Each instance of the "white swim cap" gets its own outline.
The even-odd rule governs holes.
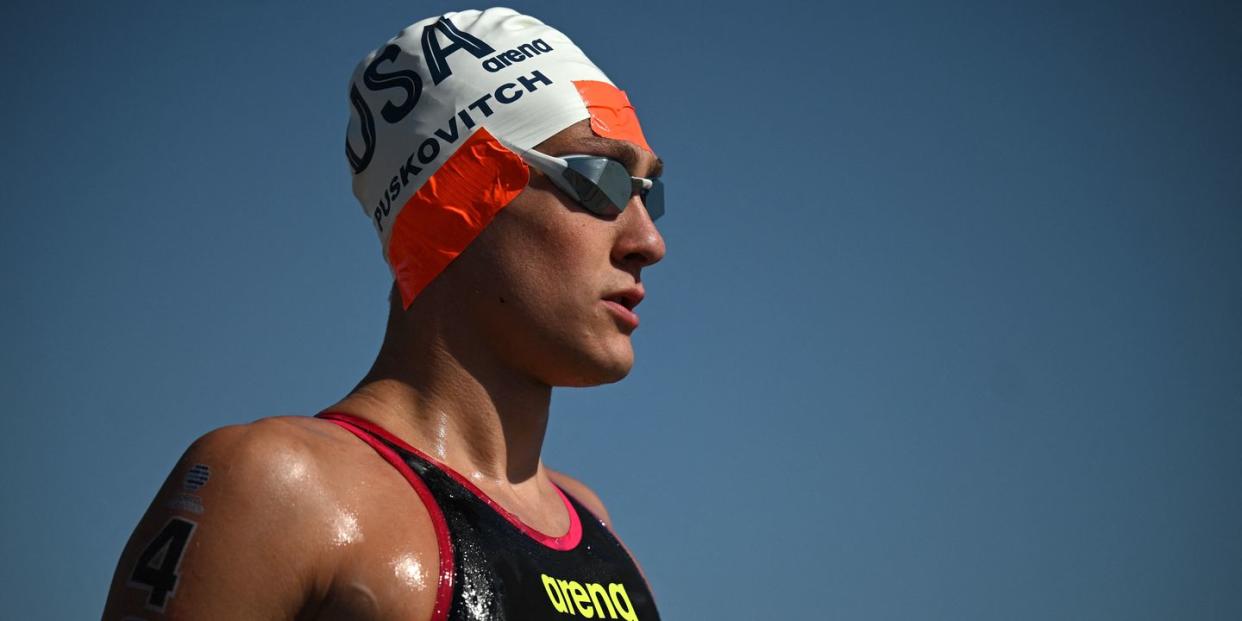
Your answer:
[[[345,150],[353,175],[353,191],[380,236],[384,254],[401,292],[404,307],[472,241],[494,216],[526,187],[529,172],[523,161],[500,142],[527,150],[574,123],[590,118],[594,134],[629,141],[650,151],[628,98],[563,34],[536,19],[505,8],[448,13],[414,23],[364,59],[353,73],[349,94],[351,109]]]

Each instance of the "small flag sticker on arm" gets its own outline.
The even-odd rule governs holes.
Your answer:
[[[191,492],[196,491],[206,484],[210,476],[210,470],[208,466],[204,464],[195,464],[186,474],[183,484],[184,489]]]

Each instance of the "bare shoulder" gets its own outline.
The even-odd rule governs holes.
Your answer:
[[[548,474],[552,481],[587,508],[606,524],[611,526],[612,522],[604,504],[598,495],[589,487],[578,479],[547,467]]]
[[[269,483],[271,477],[278,477],[281,473],[273,471],[268,467],[280,463],[289,466],[308,465],[332,443],[339,442],[339,438],[329,432],[323,421],[301,416],[286,416],[260,419],[250,423],[222,427],[205,434],[193,442],[182,459],[182,463],[188,458],[210,458],[221,459],[222,473],[238,470],[237,474],[261,475],[253,481],[259,484]]]
[[[384,606],[375,596],[352,602],[347,594],[333,592],[344,568],[362,565],[355,560],[375,555],[375,544],[386,554],[411,553],[434,560],[437,554],[429,521],[418,519],[421,505],[413,494],[401,494],[404,481],[382,462],[369,447],[332,423],[307,417],[275,417],[213,430],[194,441],[172,470],[128,542],[116,569],[104,616],[105,620],[154,611],[179,619],[331,617],[380,618]],[[383,512],[390,506],[414,515],[407,527],[389,535],[391,517]],[[372,595],[382,595],[388,587],[381,575],[371,587]],[[376,500],[389,494],[402,499],[392,504]],[[419,608],[426,598],[414,597],[407,600]],[[389,538],[400,538],[405,548],[398,548]],[[335,614],[323,614],[329,601]]]
[[[298,541],[313,540],[325,521],[323,508],[306,500],[323,496],[324,482],[314,474],[322,468],[318,456],[322,449],[311,428],[291,417],[267,419],[215,429],[194,441],[175,465],[128,541],[116,569],[104,616],[106,620],[144,611],[191,619],[253,614],[277,618],[297,609],[317,587],[318,574],[310,547],[296,545]],[[240,597],[222,597],[229,592]]]
[[[280,519],[282,511],[296,510],[301,514],[308,509],[298,498],[320,498],[334,486],[333,467],[339,456],[350,449],[348,438],[334,432],[327,422],[306,417],[289,416],[260,419],[251,423],[224,427],[209,432],[192,443],[175,467],[160,495],[175,491],[169,487],[185,486],[187,478],[197,471],[206,477],[196,493],[220,503],[228,503],[233,511],[255,510],[256,519]]]

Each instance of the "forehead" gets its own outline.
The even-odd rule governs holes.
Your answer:
[[[572,153],[607,157],[622,162],[635,176],[650,177],[661,175],[663,168],[663,162],[658,156],[639,147],[631,142],[601,137],[594,134],[591,129],[589,120],[585,120],[568,127],[538,145],[536,149],[549,155],[564,155]]]

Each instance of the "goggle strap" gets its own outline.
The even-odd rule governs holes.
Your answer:
[[[525,161],[548,177],[556,186],[576,199],[581,198],[570,182],[564,178],[564,172],[569,169],[568,162],[562,158],[553,156],[531,149],[524,149],[502,139],[498,139],[506,148],[517,154]]]

